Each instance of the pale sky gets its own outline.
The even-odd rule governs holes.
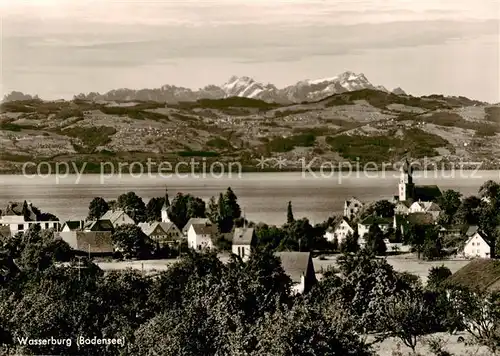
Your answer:
[[[39,95],[44,99],[71,98],[74,94],[93,91],[102,92],[119,88],[154,88],[169,84],[197,89],[209,84],[221,85],[233,75],[246,75],[265,83],[270,82],[281,88],[301,80],[330,77],[347,70],[364,73],[373,84],[385,86],[390,89],[399,86],[413,95],[443,94],[460,95],[492,102],[499,102],[500,64],[500,9],[499,0],[429,0],[425,1],[391,0],[342,1],[338,0],[212,0],[154,0],[147,1],[113,0],[0,0],[1,30],[1,94],[16,90]]]

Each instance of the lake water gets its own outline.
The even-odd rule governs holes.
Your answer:
[[[343,173],[327,174],[323,177],[309,173],[305,175],[298,173],[244,173],[239,176],[216,178],[203,178],[190,176],[165,178],[155,177],[145,177],[139,178],[125,176],[102,180],[99,175],[84,175],[79,178],[75,175],[60,179],[55,176],[30,178],[18,175],[0,175],[0,205],[2,209],[9,201],[29,200],[43,211],[53,213],[62,220],[73,219],[82,219],[86,217],[89,203],[93,197],[100,196],[107,200],[116,199],[118,195],[131,191],[135,192],[144,199],[145,203],[152,197],[163,196],[165,187],[168,187],[171,200],[179,192],[192,194],[206,200],[231,187],[238,197],[239,204],[245,211],[247,219],[272,224],[282,224],[286,219],[287,201],[292,201],[295,218],[306,217],[313,223],[319,223],[334,214],[342,211],[344,199],[354,196],[364,201],[389,199],[396,194],[399,176],[399,172],[372,172],[368,174],[360,173]],[[460,172],[415,172],[414,177],[415,184],[438,184],[441,190],[452,189],[457,190],[466,196],[476,194],[480,186],[487,180],[500,180],[500,171],[468,171]]]

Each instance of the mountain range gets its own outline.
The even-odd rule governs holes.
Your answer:
[[[155,89],[143,89],[137,90],[124,88],[111,90],[103,94],[93,92],[86,94],[82,93],[75,96],[75,99],[112,101],[151,101],[171,103],[194,101],[201,99],[220,99],[230,97],[243,97],[284,104],[297,103],[320,100],[329,96],[336,94],[364,89],[371,89],[389,92],[385,87],[372,84],[363,73],[356,74],[350,70],[333,77],[311,80],[303,80],[281,89],[270,83],[265,84],[247,76],[233,76],[222,86],[209,85],[197,90],[170,85],[166,85]],[[14,92],[4,97],[4,101],[25,100],[30,97],[20,92]],[[398,95],[407,94],[400,88],[396,88],[392,92]]]

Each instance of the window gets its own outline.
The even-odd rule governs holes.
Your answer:
[[[241,255],[240,247],[237,248],[238,254],[238,256],[242,256]]]
[[[241,256],[243,259],[245,256],[245,251],[244,247],[242,247]]]
[[[18,230],[20,231],[24,230],[24,224],[18,224]]]
[[[45,229],[48,229],[49,227],[49,223],[45,223]]]
[[[476,243],[472,242],[472,246],[476,245],[474,244]]]

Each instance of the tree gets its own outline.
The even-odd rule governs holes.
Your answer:
[[[135,258],[147,258],[151,253],[152,247],[148,237],[144,233],[138,226],[130,224],[118,226],[112,234],[112,240],[117,250],[121,252],[126,259]]]
[[[436,228],[432,227],[426,227],[425,232],[424,243],[422,247],[422,254],[425,259],[431,260],[438,259],[442,258],[444,254],[442,246],[442,242],[438,232]]]
[[[366,241],[365,248],[369,250],[372,253],[376,255],[385,255],[387,249],[386,245],[384,241],[384,235],[377,223],[371,225],[369,230],[365,239]]]
[[[381,200],[374,203],[373,210],[376,215],[383,218],[390,218],[394,216],[394,212],[395,204],[392,203],[387,200]]]
[[[431,289],[439,289],[444,281],[449,277],[453,274],[452,273],[451,270],[443,265],[441,266],[432,267],[429,271],[428,277],[427,280],[427,287]]]
[[[415,291],[407,291],[388,296],[386,303],[382,303],[382,309],[380,313],[379,320],[385,329],[390,331],[393,336],[398,338],[415,353],[415,348],[420,337],[433,331],[432,327],[435,317],[429,305],[425,301],[422,293]]]
[[[217,224],[219,216],[218,211],[219,213],[219,208],[216,200],[214,196],[212,196],[209,201],[208,203],[207,210],[207,216],[209,219],[213,224]]]
[[[101,197],[96,197],[90,202],[89,206],[89,210],[87,218],[87,220],[95,220],[99,219],[109,210],[109,206],[107,202]]]
[[[451,224],[455,215],[461,204],[461,200],[462,194],[456,191],[452,190],[446,190],[442,195],[442,196],[438,198],[438,204],[443,212],[442,223],[447,225]]]
[[[134,192],[129,192],[119,196],[117,200],[117,205],[119,209],[121,209],[131,217],[136,223],[143,222],[146,220],[146,207],[141,197],[137,196]]]
[[[165,202],[165,198],[163,197],[152,197],[148,202],[145,209],[146,219],[147,222],[161,221],[162,216],[161,215],[161,211]]]
[[[481,186],[479,190],[479,194],[481,198],[485,198],[489,200],[492,202],[495,200],[500,200],[500,184],[492,180],[488,180]]]
[[[206,210],[205,203],[202,199],[193,196],[189,194],[185,195],[181,193],[178,193],[173,200],[168,210],[168,215],[171,221],[180,229],[184,227],[190,218],[206,218]]]
[[[411,224],[408,228],[407,232],[404,237],[405,243],[411,245],[412,249],[417,252],[417,258],[420,259],[423,248],[426,240],[426,236],[428,227],[427,226]]]
[[[338,251],[339,249],[339,241],[337,237],[335,236],[332,242],[331,248],[335,251]]]
[[[228,187],[226,192],[224,196],[224,199],[226,207],[226,214],[233,220],[237,218],[241,217],[241,210],[239,205],[237,202],[237,198],[236,196],[230,187]]]
[[[483,345],[489,348],[494,356],[500,348],[500,293],[490,293],[475,290],[471,291],[467,289],[460,289],[456,288],[451,290],[449,300],[451,305],[462,320],[462,325],[478,344]]]
[[[477,225],[479,221],[481,201],[478,197],[474,196],[469,196],[463,200],[455,215],[455,223],[459,225]]]
[[[340,243],[340,252],[345,253],[354,253],[358,252],[360,248],[359,243],[359,236],[357,231],[356,230],[353,234],[349,233],[347,235],[344,240]]]
[[[294,217],[292,209],[292,205],[291,201],[288,202],[287,213],[287,223],[289,224],[293,222],[295,220]]]

